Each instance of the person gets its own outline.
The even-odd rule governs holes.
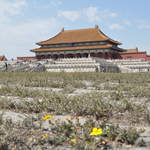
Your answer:
[[[8,68],[8,65],[5,61],[5,69],[7,72]]]
[[[97,73],[99,70],[97,66],[95,70]]]

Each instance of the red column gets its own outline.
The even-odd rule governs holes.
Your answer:
[[[106,54],[108,55],[108,59],[112,59],[112,54],[110,53]]]

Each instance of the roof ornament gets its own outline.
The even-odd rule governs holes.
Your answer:
[[[96,23],[95,28],[98,29],[99,29],[99,27]]]
[[[64,32],[64,26],[61,30],[61,32]]]
[[[138,51],[138,47],[136,47],[137,52]]]

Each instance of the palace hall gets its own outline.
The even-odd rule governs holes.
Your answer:
[[[37,59],[46,59],[51,58],[55,59],[60,58],[78,58],[91,56],[92,57],[96,57],[108,59],[116,59],[120,57],[120,53],[125,51],[124,49],[117,47],[122,44],[121,43],[110,38],[101,31],[97,25],[96,24],[95,28],[82,29],[76,30],[64,30],[64,28],[55,36],[45,41],[44,41],[37,43],[35,43],[41,47],[36,49],[30,50],[36,54]]]
[[[64,30],[64,28],[55,36],[45,41],[40,42],[36,43],[36,44],[41,47],[34,49],[30,50],[35,53],[35,58],[39,60],[42,59],[50,59],[69,58],[73,58],[92,57],[96,57],[106,59],[141,59],[150,60],[150,55],[147,55],[146,50],[145,52],[141,52],[137,49],[139,48],[133,49],[125,49],[118,47],[123,44],[113,39],[112,39],[102,32],[98,25],[97,25],[93,28],[82,29],[74,30]]]

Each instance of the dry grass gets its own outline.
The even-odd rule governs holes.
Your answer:
[[[134,128],[124,129],[119,126],[125,123],[129,127],[133,126],[148,125],[150,124],[150,74],[124,74],[102,73],[48,73],[0,73],[0,82],[1,86],[0,91],[0,109],[4,111],[10,111],[14,112],[39,115],[45,113],[45,114],[62,115],[69,115],[75,117],[82,116],[88,121],[83,125],[70,122],[62,124],[53,124],[49,122],[51,128],[51,132],[45,131],[40,127],[38,129],[33,126],[29,129],[26,127],[11,126],[11,120],[4,124],[0,116],[0,149],[8,150],[11,149],[26,149],[24,150],[33,149],[53,149],[58,146],[69,147],[72,149],[99,149],[102,147],[107,147],[111,149],[112,141],[116,141],[118,143],[135,144],[135,142],[141,133]],[[90,131],[94,127],[102,128],[104,133],[96,138],[89,135]],[[89,93],[82,93],[74,94],[75,91],[81,89],[88,90],[89,88],[93,90]],[[50,89],[59,88],[63,89],[59,92],[55,92]],[[44,134],[48,134],[48,138],[44,139],[40,138]],[[69,142],[74,138],[78,139],[76,143]],[[111,132],[107,132],[106,128],[110,128]],[[32,138],[32,140],[29,143],[28,138]],[[68,94],[73,94],[75,95],[70,97]],[[79,134],[83,130],[82,136]]]

